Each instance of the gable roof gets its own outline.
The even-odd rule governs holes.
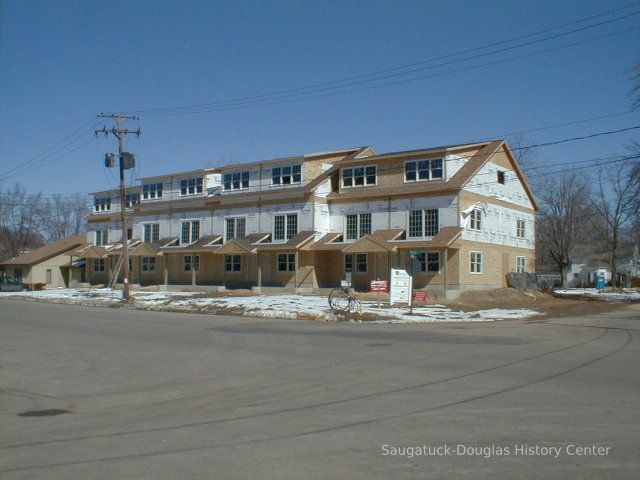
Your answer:
[[[30,253],[23,254],[13,259],[2,262],[0,265],[24,265],[31,266],[49,259],[58,255],[63,254],[71,250],[75,250],[82,245],[87,244],[85,235],[79,235],[75,236],[67,237],[29,252]]]

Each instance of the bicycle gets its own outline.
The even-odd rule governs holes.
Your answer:
[[[328,297],[328,302],[332,312],[335,313],[344,314],[361,310],[362,302],[357,297],[355,291],[350,287],[339,287],[331,291]]]

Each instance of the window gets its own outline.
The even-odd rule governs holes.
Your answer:
[[[498,170],[500,171],[497,171],[497,182],[500,184],[504,185],[505,183],[505,173],[506,172]]]
[[[377,167],[374,165],[361,167],[347,168],[342,169],[342,186],[345,188],[355,187],[369,185],[375,185],[377,180]]]
[[[362,213],[360,214],[350,214],[346,215],[346,227],[345,236],[347,240],[354,240],[370,234],[372,229],[372,220],[371,213]]]
[[[47,284],[51,284],[52,282],[52,270],[50,269],[46,269],[45,276],[46,274],[45,283]]]
[[[282,185],[297,184],[301,183],[301,165],[298,164],[294,165],[278,167],[274,167],[272,170],[272,185]]]
[[[471,213],[470,218],[470,229],[475,230],[481,230],[482,228],[482,211],[478,209],[474,209]]]
[[[439,252],[419,252],[416,258],[420,263],[420,271],[428,273],[440,273],[440,256]]]
[[[94,259],[93,266],[94,272],[98,272],[97,273],[106,271],[105,270],[105,259],[101,258],[96,258],[98,259]]]
[[[199,256],[197,255],[185,255],[184,258],[184,272],[200,271],[199,270]]]
[[[285,253],[281,254],[278,254],[277,258],[278,262],[278,272],[294,272],[296,267],[295,254],[293,253]]]
[[[199,177],[195,178],[184,179],[180,181],[180,196],[186,196],[199,194],[203,192],[203,178]]]
[[[521,219],[518,219],[517,222],[516,230],[516,234],[518,238],[525,238],[525,220]]]
[[[132,257],[128,257],[128,268],[130,275],[133,271],[133,259]]]
[[[424,160],[414,160],[405,162],[405,181],[408,182],[428,180],[441,179],[443,178],[443,159],[426,159]]]
[[[347,272],[352,272],[353,270],[353,255],[351,254],[346,254],[344,257],[344,271]]]
[[[225,255],[225,272],[241,272],[241,255]]]
[[[151,243],[158,242],[160,239],[160,226],[158,222],[153,224],[144,224],[144,242]]]
[[[526,265],[526,257],[522,256],[518,256],[517,258],[516,256],[516,272],[519,273],[526,273],[527,270]]]
[[[413,238],[427,236],[435,236],[439,230],[439,209],[428,209],[426,210],[415,210],[409,212],[409,220],[408,237]]]
[[[224,174],[223,179],[223,189],[227,191],[248,189],[249,185],[250,171],[246,171],[244,172],[240,172],[228,173]]]
[[[355,254],[356,266],[356,272],[359,273],[366,273],[367,271],[367,254],[357,253],[359,254]]]
[[[162,198],[163,194],[163,183],[153,183],[151,184],[147,184],[143,185],[143,192],[142,197],[144,200],[151,199],[157,199]]]
[[[483,254],[480,252],[470,252],[470,272],[475,274],[479,274],[483,273]]]
[[[425,211],[425,232],[426,236],[434,236],[438,234],[439,228],[439,209],[429,209]]]
[[[194,221],[188,221],[182,222],[181,239],[181,243],[185,244],[192,243],[198,240],[200,236],[200,220]]]
[[[109,197],[104,197],[100,198],[95,198],[94,203],[94,211],[98,212],[99,211],[107,211],[111,210],[111,198]]]
[[[142,259],[142,271],[145,272],[154,272],[156,269],[156,257],[150,256],[143,256]]]
[[[236,218],[225,218],[226,226],[225,230],[226,234],[226,241],[233,239],[240,239],[246,237],[246,218],[242,217]]]
[[[274,222],[273,237],[274,241],[290,240],[292,238],[298,233],[297,228],[297,214],[288,214],[284,215],[274,215]]]
[[[125,197],[125,204],[126,208],[131,208],[135,205],[140,203],[140,197],[138,193],[133,193],[131,194],[127,194]]]
[[[97,230],[95,233],[95,245],[98,246],[104,245],[108,244],[108,230],[104,229],[106,230]]]
[[[127,228],[127,240],[131,240],[133,235],[133,229],[131,228]]]

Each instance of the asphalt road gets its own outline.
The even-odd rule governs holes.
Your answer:
[[[246,479],[563,478],[640,478],[640,357],[639,353],[640,305],[593,317],[469,324],[395,325],[336,324],[94,308],[2,300],[0,306],[2,380],[1,476],[5,479]],[[69,410],[56,416],[19,416],[26,411]],[[590,447],[586,454],[577,447]]]

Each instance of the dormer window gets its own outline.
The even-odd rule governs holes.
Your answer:
[[[223,188],[225,191],[242,190],[249,188],[250,171],[240,172],[228,173],[224,174],[223,181]]]
[[[147,184],[143,185],[143,192],[142,197],[144,200],[153,199],[157,199],[162,198],[163,194],[163,183],[153,183],[151,184]]]
[[[405,162],[405,182],[424,181],[428,180],[441,179],[443,178],[443,159],[438,159],[413,160]]]
[[[109,197],[104,197],[100,198],[95,198],[94,203],[94,211],[98,212],[101,211],[110,211],[111,209],[111,198]]]
[[[200,194],[203,192],[203,177],[199,177],[195,178],[184,179],[180,181],[180,196],[186,196]]]
[[[301,183],[301,165],[297,164],[296,165],[292,165],[277,167],[272,168],[272,185],[284,185],[297,184]]]
[[[139,204],[140,200],[140,195],[137,193],[133,193],[131,194],[127,194],[125,198],[125,202],[126,208],[132,208],[134,205]]]
[[[369,166],[346,168],[342,169],[342,187],[347,188],[363,186],[376,185],[377,181],[377,168],[374,164]]]

